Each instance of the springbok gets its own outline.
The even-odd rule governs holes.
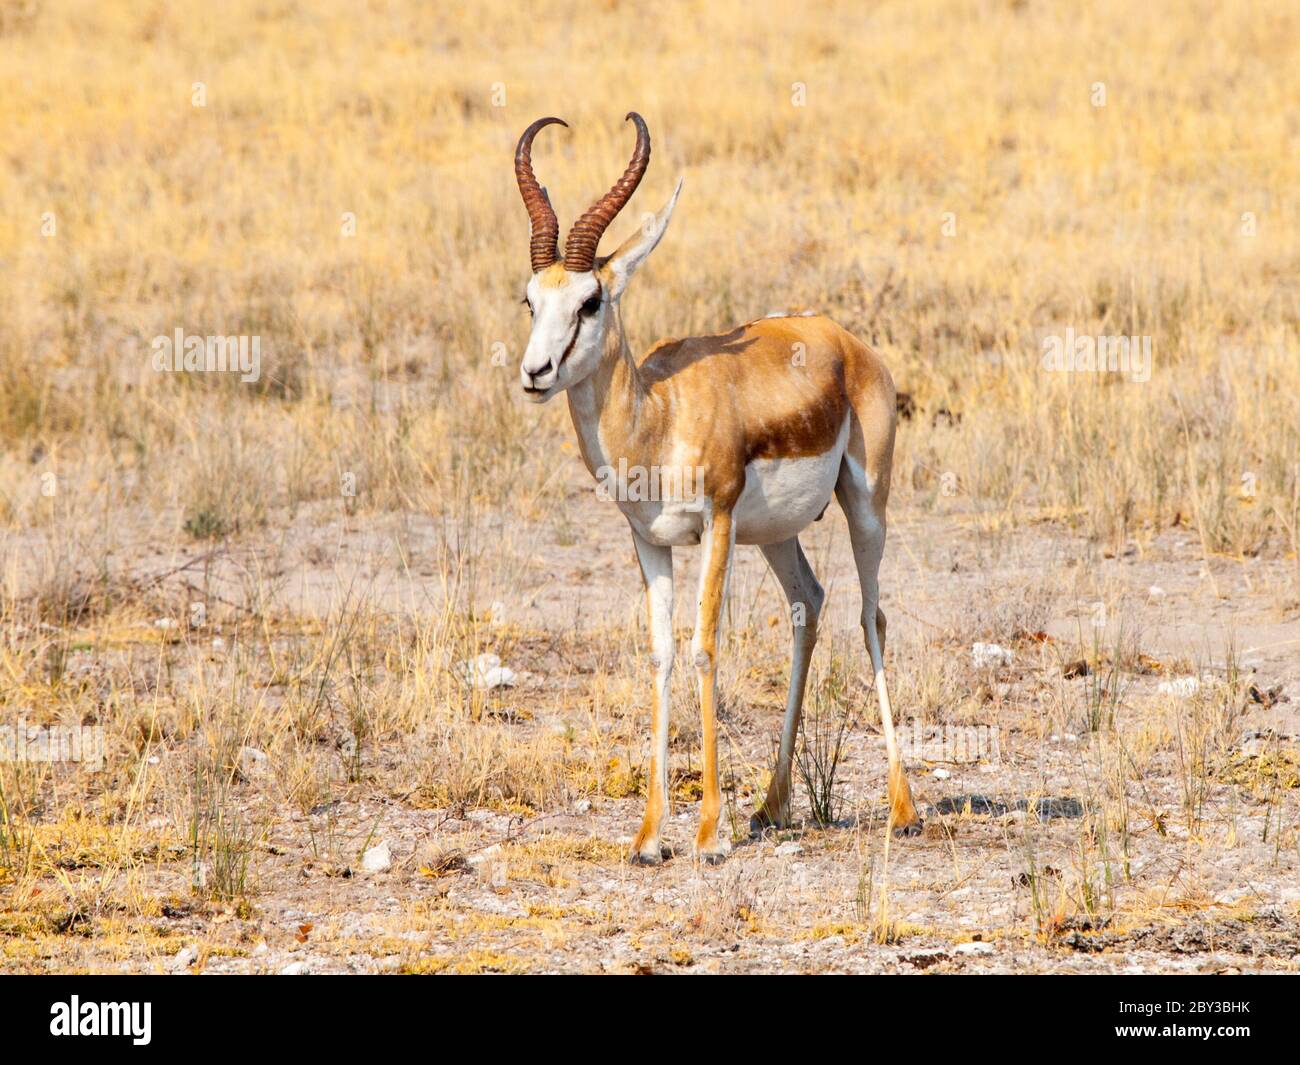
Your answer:
[[[617,482],[616,501],[630,525],[646,591],[655,675],[648,799],[628,860],[654,865],[662,861],[661,828],[668,809],[668,723],[674,658],[672,547],[703,544],[697,618],[692,647],[702,717],[703,791],[695,854],[711,864],[724,860],[731,843],[718,829],[721,810],[715,695],[719,624],[735,544],[758,544],[790,603],[793,623],[792,669],[777,762],[766,798],[752,818],[752,828],[789,823],[793,753],[824,594],[797,537],[837,497],[848,521],[861,592],[863,630],[871,661],[888,759],[889,824],[896,835],[914,835],[922,830],[899,756],[883,663],[887,619],[879,606],[878,571],[884,547],[896,411],[895,387],[877,353],[824,316],[769,316],[722,333],[660,342],[638,362],[627,345],[619,304],[630,278],[662,239],[682,188],[681,180],[664,207],[610,256],[596,256],[602,234],[635,192],[649,164],[651,138],[642,116],[629,112],[638,139],[624,175],[573,225],[560,258],[556,215],[532,168],[531,151],[538,130],[562,120],[542,117],[524,131],[515,150],[515,174],[530,221],[531,276],[525,293],[533,324],[521,365],[521,386],[528,400],[541,404],[565,390],[583,461],[599,480]],[[629,471],[644,477],[654,470],[672,490],[628,491]]]

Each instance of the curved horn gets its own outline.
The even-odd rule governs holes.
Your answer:
[[[557,117],[545,117],[535,121],[524,131],[517,145],[515,156],[515,173],[520,192],[530,219],[530,259],[533,272],[537,272],[553,264],[559,256],[557,244],[559,232],[558,222],[545,190],[541,188],[534,174],[531,162],[532,142],[538,131],[549,124],[559,124],[567,128],[567,124]]]
[[[564,269],[574,272],[586,272],[592,269],[598,244],[605,230],[634,193],[648,166],[650,155],[650,137],[645,121],[637,112],[628,112],[626,119],[634,122],[637,132],[637,141],[629,164],[623,175],[607,193],[582,215],[569,232],[566,242],[564,260]]]

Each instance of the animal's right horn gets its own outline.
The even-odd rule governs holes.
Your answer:
[[[558,245],[559,225],[545,189],[541,188],[534,174],[531,162],[532,142],[538,131],[549,124],[559,124],[567,128],[567,124],[557,117],[545,117],[535,121],[524,131],[517,145],[515,156],[515,173],[520,192],[530,219],[530,261],[534,274],[551,265],[559,258]]]
[[[650,135],[643,117],[635,112],[629,112],[624,120],[634,122],[637,139],[633,154],[624,174],[612,188],[581,216],[571,229],[566,240],[565,269],[574,272],[585,272],[592,269],[601,237],[614,218],[629,200],[646,172],[650,157]]]

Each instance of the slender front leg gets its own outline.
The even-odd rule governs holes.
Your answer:
[[[671,702],[671,680],[674,652],[673,619],[673,576],[671,548],[651,545],[633,531],[633,536],[646,590],[648,620],[655,674],[652,725],[652,740],[647,803],[641,828],[633,844],[628,860],[636,864],[659,864],[662,859],[660,840],[663,822],[668,812],[668,721]]]
[[[711,864],[721,863],[730,849],[730,841],[719,836],[719,819],[721,811],[720,777],[717,753],[716,688],[716,666],[721,612],[725,598],[731,555],[734,544],[734,529],[730,512],[715,512],[706,535],[704,557],[702,561],[698,613],[693,648],[699,691],[702,725],[703,792],[699,826],[695,846],[697,857]]]

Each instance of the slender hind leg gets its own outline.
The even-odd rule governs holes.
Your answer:
[[[883,478],[873,486],[861,464],[850,455],[845,456],[835,491],[848,520],[852,547],[861,587],[862,605],[861,621],[874,673],[888,760],[888,795],[890,806],[889,824],[896,835],[918,835],[924,826],[913,803],[898,748],[883,661],[886,620],[879,604],[878,572],[885,544],[885,502],[888,492],[888,466]]]
[[[776,767],[765,800],[751,818],[751,830],[760,830],[765,827],[786,827],[790,821],[791,776],[794,747],[798,732],[810,660],[816,641],[819,616],[824,600],[824,593],[802,550],[796,536],[786,541],[761,548],[791,607],[793,649],[788,695]]]

